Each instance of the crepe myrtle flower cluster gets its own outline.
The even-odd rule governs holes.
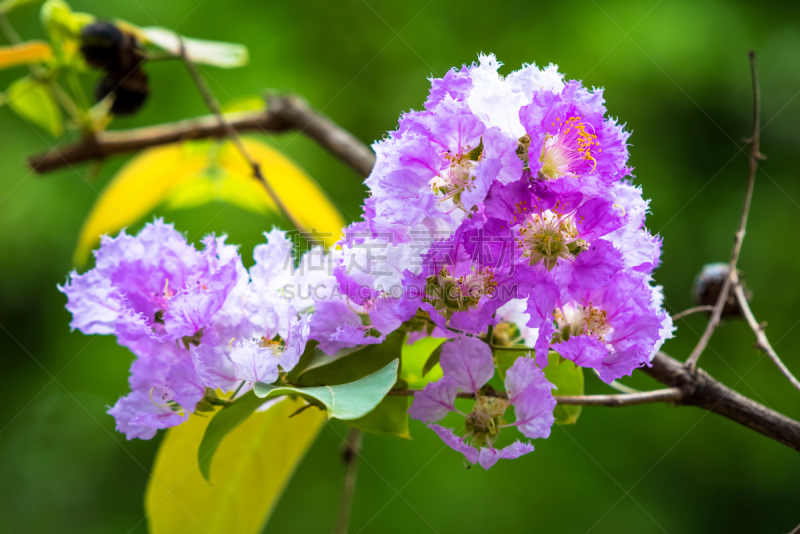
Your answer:
[[[301,260],[299,270],[291,263],[292,243],[282,231],[274,230],[267,235],[268,243],[254,248],[255,264],[249,271],[245,269],[235,247],[212,235],[203,240],[204,250],[198,250],[170,225],[156,219],[135,237],[122,232],[116,238],[104,237],[97,252],[95,268],[83,274],[71,273],[66,284],[59,288],[68,298],[67,309],[74,315],[70,326],[86,334],[112,334],[137,357],[131,365],[130,394],[120,399],[108,412],[116,418],[117,429],[131,438],[151,439],[158,429],[179,425],[195,411],[211,410],[211,405],[220,402],[215,391],[229,392],[244,384],[276,382],[280,373],[292,370],[303,352],[310,333],[310,317],[301,306],[308,306],[298,299],[287,299],[281,291],[288,280],[302,280],[311,287],[318,282],[317,271],[301,269],[311,252]]]
[[[347,228],[334,264],[339,287],[369,319],[353,323],[361,336],[383,335],[412,318],[425,326],[414,337],[431,335],[448,338],[440,354],[444,377],[416,394],[409,414],[429,425],[448,445],[463,453],[468,461],[488,468],[501,458],[515,458],[533,449],[522,441],[498,450],[493,446],[501,428],[515,425],[526,438],[548,437],[553,418],[552,386],[543,375],[551,351],[579,366],[593,368],[607,384],[647,364],[674,330],[670,316],[662,309],[662,289],[652,284],[652,272],[660,262],[661,240],[644,228],[648,202],[631,182],[627,140],[630,134],[614,119],[607,116],[601,89],[588,90],[577,81],[566,81],[553,64],[542,69],[530,64],[503,77],[494,55],[481,55],[477,64],[450,70],[442,79],[434,79],[423,110],[402,114],[397,129],[373,145],[378,160],[366,183],[370,190],[362,221]],[[533,356],[518,359],[504,377],[508,400],[486,393],[494,368],[488,344],[531,347]],[[454,400],[458,389],[475,395],[474,409],[464,416],[464,437],[434,423],[456,409]],[[514,407],[515,421],[507,424],[504,418],[508,406]]]
[[[135,236],[103,237],[92,271],[71,274],[64,287],[73,327],[87,334],[112,334],[135,354],[130,377],[131,392],[109,410],[127,437],[150,439],[158,429],[177,425],[221,400],[216,395],[260,382],[277,383],[296,365],[310,339],[328,356],[363,345],[378,344],[398,328],[408,332],[408,343],[426,336],[445,338],[440,357],[443,377],[415,394],[409,415],[424,422],[469,462],[489,468],[500,459],[516,458],[534,449],[521,440],[500,447],[501,429],[515,427],[526,439],[547,438],[554,420],[554,387],[544,373],[551,355],[594,370],[608,384],[647,364],[674,330],[671,319],[662,308],[662,289],[652,283],[652,272],[660,262],[661,241],[644,227],[649,204],[631,181],[626,130],[606,113],[601,89],[588,90],[576,81],[565,82],[554,65],[541,69],[532,64],[502,77],[496,57],[481,55],[478,63],[449,71],[442,79],[434,79],[423,110],[402,114],[397,129],[372,146],[377,156],[361,221],[349,225],[331,251],[313,248],[297,259],[288,235],[274,229],[254,252],[255,264],[247,271],[235,247],[212,235],[205,238],[199,251],[171,226],[157,220]],[[503,377],[504,396],[488,385],[495,373],[492,346],[518,347],[529,354],[514,361]],[[454,402],[459,391],[474,399],[472,409],[463,413]],[[449,414],[460,415],[459,435],[439,422]]]

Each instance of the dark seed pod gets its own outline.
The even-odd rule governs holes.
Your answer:
[[[105,22],[97,22],[83,27],[81,31],[81,44],[80,49],[86,62],[92,67],[112,70],[120,68],[120,52],[126,37],[121,30],[111,23]]]
[[[110,111],[115,115],[130,115],[136,113],[144,103],[149,95],[149,90],[147,82],[147,77],[142,70],[137,68],[127,74],[116,72],[109,72],[99,81],[95,91],[95,97],[98,102],[110,94],[114,93],[114,101]]]
[[[730,271],[728,263],[711,263],[705,265],[694,281],[692,292],[692,297],[697,305],[705,305],[714,306],[719,298],[724,282]],[[721,314],[721,318],[725,318],[742,317],[742,313],[735,296],[732,290],[730,290]],[[749,302],[751,297],[750,293],[745,287],[745,294]],[[740,278],[740,283],[743,283]]]

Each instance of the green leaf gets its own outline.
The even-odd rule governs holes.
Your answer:
[[[60,136],[63,132],[62,118],[60,110],[49,88],[29,77],[24,77],[13,82],[6,92],[6,97],[13,110],[25,119],[43,128],[56,137]]]
[[[584,380],[583,369],[567,359],[560,363],[556,357],[557,353],[551,351],[549,357],[549,364],[544,370],[545,375],[548,380],[558,388],[554,393],[558,395],[584,395]],[[582,406],[564,405],[558,404],[554,410],[554,414],[557,424],[575,424],[582,410]]]
[[[294,367],[285,377],[286,381],[290,383],[297,383],[298,377],[306,368],[316,352],[318,341],[314,340],[309,340],[307,343],[303,353]]]
[[[218,447],[214,460],[213,486],[204,480],[198,468],[196,451],[211,418],[194,415],[185,423],[168,431],[159,448],[145,496],[145,507],[150,534],[171,534],[177,532],[188,534],[255,534],[260,533],[289,480],[324,423],[324,417],[309,409],[289,419],[303,404],[300,400],[284,399],[264,412],[255,413],[234,429]]]
[[[313,402],[321,403],[327,408],[329,418],[335,418],[343,420],[354,420],[366,415],[378,405],[397,381],[399,358],[391,362],[383,368],[354,382],[330,386],[301,388],[282,386],[276,387],[260,383],[255,383],[253,391],[257,397],[272,398],[282,395],[299,395]]]
[[[368,345],[361,345],[351,348],[343,348],[332,355],[325,354],[321,349],[316,348],[301,374],[319,367],[327,366],[340,359],[351,355],[370,346]]]
[[[435,351],[439,349],[446,339],[425,337],[412,344],[403,344],[402,349],[402,368],[401,377],[408,382],[409,386],[416,389],[422,388],[428,383],[437,380],[442,377],[442,371],[440,367],[434,365],[430,370],[425,370],[424,367]]]
[[[407,439],[411,439],[408,425],[409,417],[407,412],[411,398],[403,396],[386,396],[374,409],[364,416],[358,419],[348,421],[349,425],[370,432],[390,434]]]
[[[211,463],[218,446],[227,435],[243,422],[260,406],[266,401],[251,394],[244,394],[233,402],[216,412],[207,427],[197,452],[198,465],[203,476],[206,480],[210,480],[210,473]]]
[[[435,366],[439,364],[440,359],[444,343],[437,346],[430,355],[426,361],[422,369],[422,373],[423,377],[429,373]]]
[[[331,356],[324,355],[320,357],[329,359],[329,363],[308,369],[299,375],[299,383],[303,385],[312,386],[345,384],[359,379],[382,368],[392,361],[401,357],[401,351],[405,338],[405,332],[398,330],[389,335],[381,344],[373,345],[368,345],[358,351],[337,359]]]
[[[82,27],[95,21],[95,17],[87,13],[73,12],[69,5],[63,0],[47,0],[42,6],[40,10],[40,17],[42,22],[49,34],[53,43],[57,45],[57,49],[60,53],[65,43],[69,42],[76,43],[80,38],[80,34]],[[77,55],[77,47],[73,46],[74,50],[69,51],[69,55]]]

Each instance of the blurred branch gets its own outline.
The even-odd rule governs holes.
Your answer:
[[[746,295],[742,286],[738,283],[734,289],[734,293],[738,301],[740,307],[749,325],[755,334],[757,341],[757,347],[767,354],[773,362],[796,389],[800,389],[800,382],[783,363],[769,342],[766,336],[762,325],[759,324],[749,306]]]
[[[299,96],[274,94],[268,96],[266,111],[224,114],[225,123],[237,132],[278,132],[298,131],[312,139],[362,177],[368,176],[375,162],[375,156],[370,148],[328,118],[315,111]],[[227,136],[227,127],[219,123],[218,117],[213,115],[178,122],[120,131],[99,132],[92,136],[87,136],[75,143],[53,151],[32,156],[27,161],[35,172],[41,174],[86,161],[101,160],[114,155],[134,152],[161,145],[206,138],[223,138]]]
[[[362,432],[357,428],[351,427],[348,437],[343,449],[342,455],[342,459],[346,466],[346,471],[343,492],[339,508],[335,530],[335,534],[346,534],[348,529],[349,520],[351,513],[356,481],[358,462],[362,444]]]
[[[754,188],[755,178],[759,160],[761,156],[759,149],[760,121],[760,92],[757,73],[756,56],[755,51],[749,51],[753,93],[753,134],[750,140],[750,155],[748,183],[739,228],[735,235],[734,244],[729,265],[729,273],[725,280],[708,324],[701,338],[686,361],[686,365],[691,369],[695,369],[696,363],[720,322],[720,318],[728,296],[731,286],[739,282],[736,267],[741,250]]]
[[[675,401],[677,405],[700,407],[732,420],[796,450],[800,450],[800,423],[774,411],[744,396],[720,383],[702,369],[690,370],[685,365],[660,351],[654,359],[651,367],[641,367],[642,371],[663,384],[681,390],[682,396],[679,400]]]

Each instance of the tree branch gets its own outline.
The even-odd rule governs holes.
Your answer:
[[[663,384],[681,390],[683,395],[675,404],[687,406],[696,406],[710,411],[730,419],[794,449],[800,451],[800,423],[774,411],[744,396],[720,383],[701,369],[692,370],[676,360],[659,351],[654,359],[651,367],[642,367],[642,371]]]
[[[744,316],[755,335],[757,340],[757,347],[767,354],[774,363],[795,388],[800,389],[800,382],[785,365],[779,357],[769,342],[766,336],[763,328],[756,319],[749,306],[743,287],[739,283],[734,287],[734,292]]]
[[[741,250],[754,188],[755,178],[758,164],[758,160],[761,156],[759,149],[760,119],[760,92],[758,80],[755,51],[750,51],[749,55],[750,59],[753,94],[753,135],[749,142],[751,146],[748,181],[744,204],[740,220],[739,228],[735,235],[734,244],[729,265],[729,272],[724,282],[713,311],[712,316],[701,338],[686,361],[687,366],[694,370],[697,361],[710,339],[714,331],[720,322],[720,318],[732,285],[738,283],[738,278],[736,267]]]
[[[228,126],[238,132],[270,132],[277,133],[295,130],[308,136],[362,177],[368,176],[375,162],[375,156],[370,148],[322,114],[313,110],[305,101],[294,95],[273,94],[267,97],[267,106],[265,111],[228,114],[223,115]],[[86,161],[101,160],[114,155],[130,153],[161,145],[206,138],[223,138],[227,136],[227,127],[220,124],[216,116],[212,115],[178,122],[127,130],[101,132],[83,138],[78,142],[56,150],[32,156],[27,161],[35,172],[41,174]]]
[[[701,369],[692,370],[664,353],[659,352],[652,362],[652,367],[641,367],[642,371],[668,387],[664,389],[645,392],[604,395],[554,396],[558,403],[566,405],[603,406],[613,407],[662,402],[674,403],[679,406],[695,406],[703,408],[732,420],[796,450],[800,451],[800,423],[760,404],[723,385]],[[388,395],[405,396],[413,395],[418,390],[398,389],[389,391]],[[458,394],[458,398],[474,398],[474,394],[462,392]],[[495,392],[490,394],[502,398],[507,398],[506,392]]]
[[[566,405],[597,406],[604,406],[613,407],[662,402],[679,402],[683,392],[677,388],[669,388],[654,391],[621,394],[599,395],[577,395],[573,396],[563,395],[555,395],[554,397],[559,404]],[[405,389],[393,389],[387,394],[394,396],[410,396],[421,390]],[[507,392],[492,392],[487,395],[508,399]],[[474,393],[461,392],[456,395],[460,398],[475,398]]]

